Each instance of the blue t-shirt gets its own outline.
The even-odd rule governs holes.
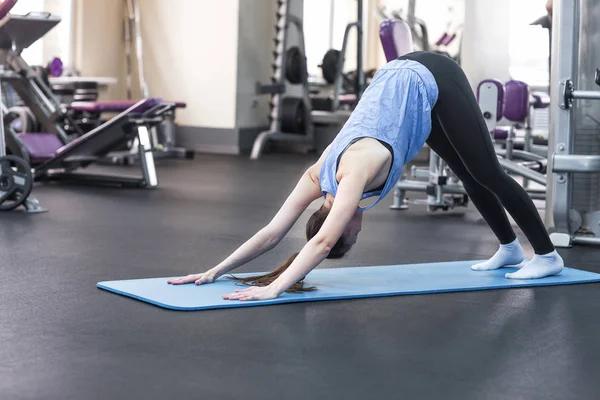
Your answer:
[[[391,191],[401,176],[404,165],[408,162],[420,151],[431,131],[431,111],[438,99],[438,87],[432,74],[424,65],[412,60],[395,60],[386,64],[376,73],[350,117],[333,141],[320,171],[320,183],[323,196],[329,193],[336,196],[338,185],[336,177],[338,163],[343,152],[352,144],[362,138],[374,138],[384,143],[392,152],[393,160],[389,175],[383,188],[379,190],[363,193],[361,200],[369,197],[378,196],[375,202],[360,210],[366,210],[374,206]]]

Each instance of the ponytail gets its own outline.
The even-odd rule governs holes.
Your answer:
[[[263,275],[259,275],[243,277],[237,277],[233,276],[230,278],[244,284],[251,286],[267,286],[277,279],[293,262],[299,253],[295,253],[283,264],[271,272]],[[303,292],[314,291],[316,287],[304,287],[304,280],[302,279],[290,287],[286,292]]]
[[[299,253],[295,253],[283,264],[271,272],[263,275],[250,276],[246,277],[239,277],[231,276],[232,279],[247,285],[254,286],[267,286],[279,277],[293,262]],[[306,229],[306,237],[307,241],[313,238],[320,230],[329,213],[329,208],[323,206],[313,214],[307,222]],[[326,258],[333,259],[342,258],[349,249],[343,237],[340,237],[328,254]],[[288,292],[306,292],[316,290],[316,287],[304,287],[304,278],[285,291]]]

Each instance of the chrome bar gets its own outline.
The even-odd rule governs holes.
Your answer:
[[[142,172],[144,180],[147,186],[151,188],[156,188],[158,185],[158,180],[154,160],[152,147],[148,128],[144,124],[137,127],[139,142],[139,150]]]
[[[547,181],[546,175],[539,173],[528,168],[507,160],[498,157],[499,164],[505,169],[509,171],[519,175],[542,185],[546,185]]]
[[[530,198],[536,200],[544,200],[546,199],[546,195],[544,192],[543,194],[539,193],[528,193]]]
[[[527,161],[541,161],[546,159],[546,157],[533,153],[520,150],[516,150],[512,149],[512,155],[513,159],[517,159]],[[502,149],[496,149],[496,154],[502,156],[506,156],[506,150]]]
[[[420,181],[408,180],[404,180],[398,183],[397,188],[408,191],[425,191],[430,184]],[[442,188],[443,193],[454,194],[464,194],[466,193],[463,186],[459,185],[444,185]]]
[[[573,236],[572,241],[573,244],[580,244],[599,245],[600,243],[600,238],[596,237],[580,236]]]
[[[572,98],[577,99],[598,100],[600,100],[600,91],[592,91],[578,90],[574,90],[571,95]]]
[[[553,166],[552,171],[560,173],[571,172],[600,172],[600,155],[565,155],[557,154],[553,156]]]

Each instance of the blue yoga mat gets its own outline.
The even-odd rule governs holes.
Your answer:
[[[211,284],[197,286],[193,284],[181,285],[170,285],[166,283],[170,277],[98,282],[99,288],[165,308],[185,311],[252,306],[297,302],[419,294],[528,287],[600,282],[600,274],[567,268],[560,275],[534,280],[511,280],[504,277],[507,272],[513,272],[517,268],[504,268],[492,271],[471,271],[470,266],[480,261],[461,261],[457,262],[323,269],[315,269],[306,276],[305,286],[317,286],[317,291],[300,293],[284,293],[276,299],[257,301],[241,301],[223,300],[222,295],[247,287],[224,276]],[[235,274],[241,276],[251,274]]]

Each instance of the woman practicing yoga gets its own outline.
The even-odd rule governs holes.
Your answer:
[[[467,193],[500,242],[500,248],[490,260],[471,266],[474,271],[490,270],[521,263],[524,259],[523,252],[505,212],[507,210],[524,233],[534,249],[535,254],[531,261],[515,273],[506,273],[506,279],[533,279],[558,274],[563,269],[563,261],[554,248],[536,208],[524,189],[511,177],[503,171],[497,159],[483,116],[467,79],[459,65],[445,56],[427,52],[414,52],[388,63],[377,72],[349,119],[319,160],[304,173],[294,189],[270,223],[251,238],[220,264],[206,272],[167,281],[172,284],[208,283],[275,247],[307,207],[319,197],[324,197],[324,203],[309,219],[306,229],[307,242],[301,251],[272,273],[240,280],[253,286],[222,297],[233,300],[258,300],[275,298],[285,291],[312,290],[303,286],[303,278],[326,258],[340,258],[354,245],[361,228],[362,212],[372,207],[393,189],[401,175],[403,166],[417,154],[425,143],[443,159],[463,183]],[[361,207],[360,201],[374,196],[376,200],[366,207]]]

